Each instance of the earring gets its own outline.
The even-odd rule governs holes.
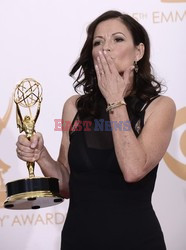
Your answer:
[[[137,62],[138,61],[134,61],[134,69],[137,74],[139,69]]]

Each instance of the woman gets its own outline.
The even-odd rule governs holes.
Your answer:
[[[90,24],[87,31],[87,39],[83,47],[79,58],[70,72],[71,77],[78,72],[77,78],[75,82],[75,90],[83,85],[84,95],[73,96],[67,100],[64,106],[62,120],[67,121],[72,121],[71,131],[63,131],[61,146],[57,162],[52,159],[44,145],[42,135],[37,132],[29,141],[22,135],[18,138],[17,147],[17,154],[20,159],[31,162],[35,160],[39,164],[44,175],[59,178],[61,194],[66,198],[70,198],[69,210],[62,233],[61,250],[109,250],[113,249],[157,250],[166,249],[162,231],[151,204],[151,197],[154,187],[158,165],[167,149],[171,136],[175,115],[175,105],[172,99],[161,95],[161,85],[152,74],[149,60],[150,54],[150,45],[148,36],[144,28],[130,16],[116,11],[107,11]]]

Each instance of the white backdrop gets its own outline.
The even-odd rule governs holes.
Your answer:
[[[84,42],[87,25],[102,12],[113,9],[128,13],[137,19],[148,31],[151,40],[152,50],[151,61],[159,78],[165,82],[168,87],[166,95],[171,96],[176,102],[178,114],[170,146],[167,152],[166,159],[161,161],[153,198],[153,204],[163,230],[168,250],[186,250],[186,244],[186,156],[186,101],[185,97],[186,89],[185,85],[186,79],[185,75],[186,41],[186,0],[178,0],[172,1],[164,0],[129,0],[96,0],[92,1],[82,0],[0,0],[0,250],[7,250],[17,249],[22,250],[31,250],[36,249],[55,250],[60,248],[60,236],[68,206],[68,201],[56,206],[32,211],[27,210],[21,211],[9,210],[2,208],[3,201],[5,197],[5,183],[28,176],[26,165],[16,157],[15,146],[19,132],[16,126],[15,115],[15,107],[11,102],[11,97],[17,83],[26,77],[32,77],[42,84],[44,91],[44,97],[41,109],[41,113],[36,125],[36,130],[42,132],[45,139],[46,146],[53,157],[57,157],[62,132],[54,132],[54,119],[60,119],[62,107],[66,99],[75,92],[72,87],[73,80],[69,77],[68,73],[77,57]],[[36,166],[36,174],[41,175],[40,170]]]

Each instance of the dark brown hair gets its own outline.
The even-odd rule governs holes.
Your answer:
[[[70,72],[70,76],[74,76],[77,71],[78,74],[74,83],[74,88],[77,93],[79,87],[83,87],[84,94],[78,99],[77,103],[77,107],[79,114],[81,118],[88,116],[96,117],[99,112],[97,103],[102,97],[101,93],[98,87],[96,74],[95,70],[92,56],[93,38],[95,30],[98,24],[103,21],[110,19],[117,19],[121,20],[131,33],[135,47],[141,43],[143,43],[145,47],[144,55],[141,60],[138,61],[138,65],[139,69],[137,74],[134,74],[134,80],[132,93],[130,95],[142,100],[147,101],[152,97],[158,95],[161,91],[161,84],[157,81],[152,73],[152,68],[150,62],[150,44],[149,37],[146,31],[141,24],[140,24],[133,18],[127,14],[123,14],[117,11],[110,10],[104,13],[97,18],[88,26],[87,31],[87,38],[78,59]]]

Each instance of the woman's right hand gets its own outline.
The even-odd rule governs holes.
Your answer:
[[[17,150],[16,148],[18,158],[19,158],[24,161],[30,162],[34,162],[39,160],[42,152],[44,149],[44,141],[42,135],[43,134],[36,132],[30,139],[29,141],[26,136],[27,135],[20,135],[16,144],[17,148]]]

